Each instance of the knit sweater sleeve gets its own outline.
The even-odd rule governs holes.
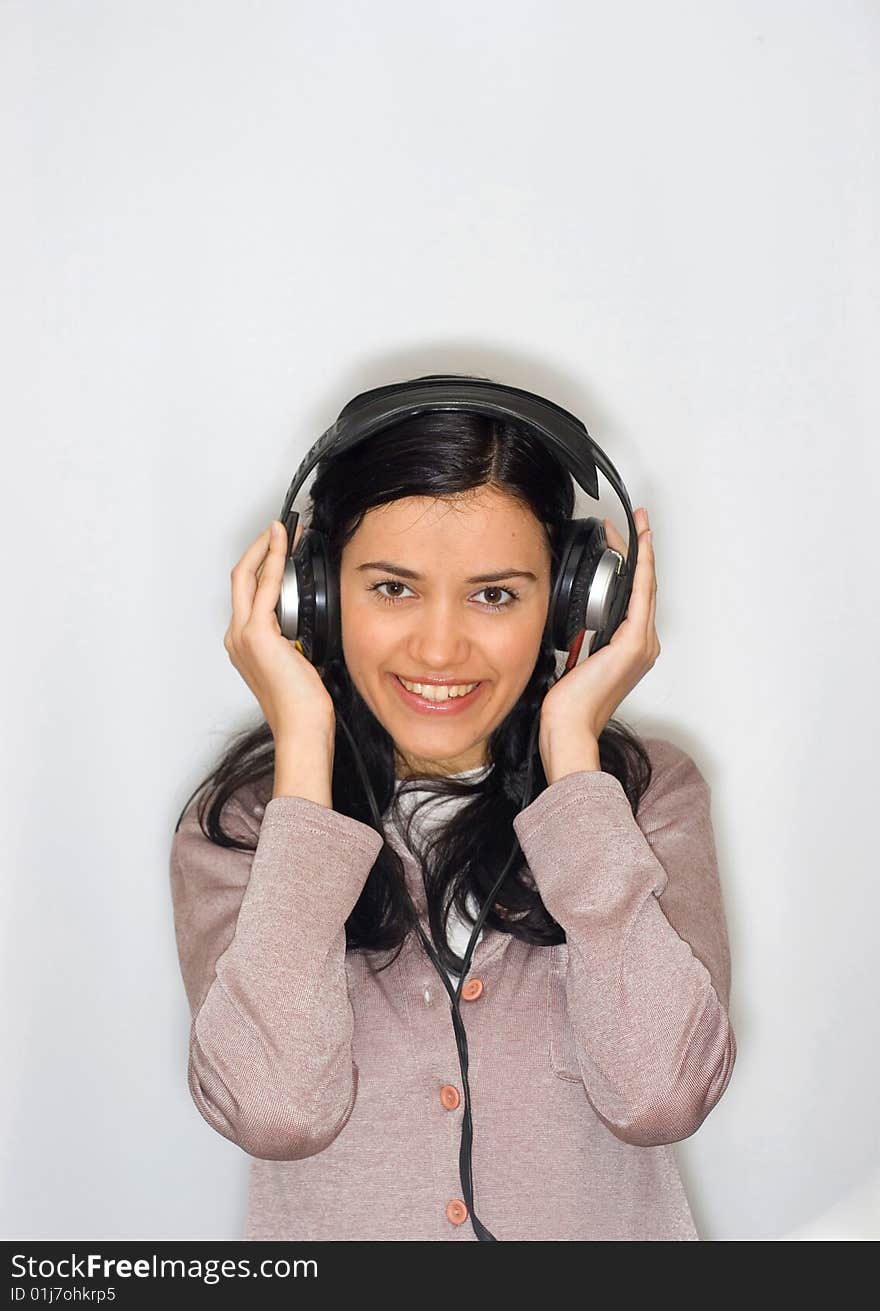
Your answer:
[[[594,1109],[615,1136],[630,1144],[650,1146],[678,1141],[693,1134],[720,1099],[730,1080],[736,1056],[735,1036],[729,1020],[730,955],[710,810],[711,789],[688,754],[664,739],[646,739],[654,774],[635,816],[618,778],[603,771],[579,771],[559,778],[513,819],[514,828],[545,905],[567,934],[565,999],[585,1091]]]
[[[383,844],[383,836],[363,823],[304,798],[280,796],[259,807],[240,802],[237,793],[223,808],[224,830],[256,846],[253,852],[218,846],[203,834],[192,802],[171,841],[170,883],[179,960],[191,1015],[188,1067],[188,1088],[199,1112],[214,1129],[256,1158],[294,1161],[320,1152],[343,1130],[355,1103],[358,1070],[352,1059],[353,1016],[345,971],[345,924]]]

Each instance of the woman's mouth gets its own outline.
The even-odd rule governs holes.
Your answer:
[[[466,683],[452,687],[447,686],[425,685],[425,695],[411,689],[422,685],[412,683],[408,689],[397,674],[389,674],[391,679],[405,705],[414,710],[435,715],[447,715],[461,713],[473,705],[478,698],[485,684],[482,680],[474,685]]]

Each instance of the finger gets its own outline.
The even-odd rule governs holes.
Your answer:
[[[632,621],[632,628],[640,639],[645,639],[649,630],[651,607],[654,591],[654,558],[651,540],[648,536],[648,529],[644,509],[636,510],[634,517],[638,531],[637,554],[631,595],[626,618]]]
[[[656,565],[653,543],[653,538],[648,536],[647,529],[640,539],[640,544],[644,546],[646,564],[650,566],[649,571],[646,570],[646,586],[648,590],[648,598],[646,632],[646,640],[652,645],[655,639],[656,598],[657,592]]]
[[[232,599],[232,615],[231,626],[234,633],[238,633],[250,616],[257,587],[257,578],[256,573],[258,562],[262,562],[268,552],[270,531],[268,527],[251,545],[245,552],[233,570],[231,583]]]
[[[270,538],[270,529],[268,526],[253,543],[252,542],[235,566],[236,571],[244,573],[249,571],[253,572],[257,566],[261,562],[268,550]]]
[[[304,524],[301,518],[297,524],[294,535],[294,552],[298,544],[304,530]],[[261,577],[264,565],[268,556],[268,550],[266,555],[257,568],[256,575],[258,583]],[[282,540],[286,545],[286,528],[282,535]]]
[[[281,524],[276,536],[271,538],[268,552],[262,563],[252,610],[253,615],[274,613],[280,593],[285,568],[287,536],[285,526]]]

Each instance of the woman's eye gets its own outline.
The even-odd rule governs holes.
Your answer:
[[[384,587],[395,587],[402,588],[406,585],[396,580],[386,580],[373,584],[369,590],[376,591]],[[398,596],[390,596],[383,592],[379,591],[379,596],[384,600],[392,603],[397,600],[402,599]]]
[[[510,589],[503,588],[496,585],[490,585],[480,590],[484,593],[488,593],[498,595],[506,593],[511,599],[507,602],[495,603],[487,602],[487,608],[492,609],[500,609],[507,608],[515,602],[518,598],[518,594]]]
[[[484,609],[496,611],[511,607],[519,598],[519,593],[513,590],[495,585],[489,585],[479,590],[482,592],[494,595],[507,594],[511,599],[503,602],[487,601],[483,603]],[[385,603],[392,605],[405,598],[398,595],[389,595],[379,589],[388,588],[406,588],[405,584],[398,580],[388,579],[373,583],[368,590],[377,592],[380,597]]]

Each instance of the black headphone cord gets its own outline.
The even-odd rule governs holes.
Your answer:
[[[474,925],[464,957],[458,984],[454,991],[450,979],[429,939],[422,928],[415,906],[405,885],[403,891],[409,903],[418,933],[451,999],[451,1013],[458,1051],[465,1099],[459,1165],[461,1183],[473,1229],[480,1241],[498,1241],[474,1211],[472,1158],[473,1126],[468,1071],[468,1050],[466,1033],[461,1016],[459,1004],[462,986],[476,945],[476,938],[519,849],[519,840],[515,839],[509,858],[482,906]],[[338,709],[337,718],[348,738],[369,802],[376,830],[385,836],[374,793],[360,753],[353,736]],[[527,772],[520,809],[524,809],[530,800],[534,768],[535,745],[540,721],[540,705],[535,715],[529,741]]]

